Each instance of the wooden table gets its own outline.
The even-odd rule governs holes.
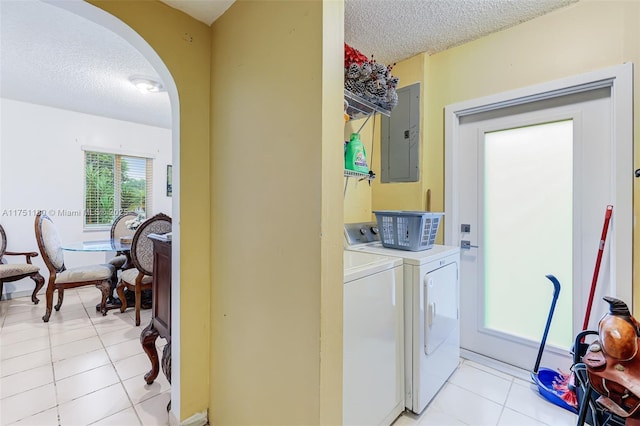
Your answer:
[[[152,297],[152,317],[148,326],[144,328],[140,336],[140,341],[144,350],[151,362],[152,368],[144,377],[147,384],[151,384],[156,379],[159,372],[159,361],[155,342],[158,337],[166,338],[167,342],[163,352],[162,361],[162,369],[167,379],[171,384],[171,240],[166,240],[154,235],[148,235],[153,242],[153,249],[154,253],[153,264]]]

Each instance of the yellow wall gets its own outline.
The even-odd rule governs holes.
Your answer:
[[[212,116],[211,185],[214,196],[212,208],[212,387],[210,419],[212,424],[277,425],[341,424],[342,350],[342,192],[340,175],[343,131],[342,98],[343,4],[335,1],[240,1],[235,3],[212,27]]]
[[[156,1],[114,1],[90,0],[93,4],[116,16],[140,34],[160,56],[173,76],[179,93],[180,103],[180,209],[181,215],[180,276],[181,366],[174,365],[173,369],[181,368],[181,419],[208,409],[210,386],[208,380],[209,362],[210,308],[210,212],[211,194],[209,178],[210,68],[211,45],[210,28],[182,13]],[[192,36],[192,43],[185,40],[184,34]]]
[[[212,424],[340,424],[342,413],[342,197],[341,176],[342,132],[342,95],[343,5],[342,1],[284,2],[238,1],[210,28],[163,4],[153,1],[91,1],[135,29],[158,53],[174,77],[180,98],[181,214],[181,377],[182,419],[208,408]]]
[[[336,142],[342,133],[344,123],[342,110],[343,100],[344,0],[323,0],[323,37],[322,124],[322,154],[321,251],[321,281],[320,298],[321,302],[320,357],[320,409],[318,425],[338,425],[342,423],[343,381],[343,285],[344,280],[343,255],[343,210],[344,204],[341,190],[343,163],[343,141]]]
[[[583,0],[576,4],[473,42],[430,56],[427,63],[426,78],[427,113],[425,143],[444,146],[443,121],[443,108],[449,104],[579,74],[631,61],[637,65],[634,73],[635,105],[640,105],[640,98],[637,89],[640,85],[640,29],[640,1],[595,1]],[[640,211],[640,199],[638,195],[638,179],[634,187],[635,197],[634,212]],[[640,259],[638,250],[634,250],[634,271]],[[640,128],[640,120],[637,112],[634,117],[634,129]],[[634,146],[638,146],[640,132],[635,131]],[[634,246],[638,244],[638,229],[634,229]],[[634,291],[636,313],[638,305],[638,292]],[[636,165],[640,150],[635,149]],[[634,170],[629,170],[630,178]],[[444,186],[441,179],[438,185]]]

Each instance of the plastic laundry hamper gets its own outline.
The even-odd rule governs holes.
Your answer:
[[[396,211],[387,210],[383,211],[374,211],[377,221],[381,239],[383,246],[389,248],[411,251],[420,251],[429,249],[433,247],[440,223],[442,219],[443,213],[439,213],[418,211]]]

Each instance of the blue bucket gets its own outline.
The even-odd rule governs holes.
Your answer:
[[[561,398],[566,393],[561,390],[554,389],[554,382],[556,383],[561,380],[561,376],[558,371],[547,368],[540,368],[537,373],[531,373],[532,378],[538,387],[540,394],[550,402],[573,413],[577,414],[578,412],[577,408],[571,405]]]

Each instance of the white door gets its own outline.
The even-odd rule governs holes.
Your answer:
[[[527,369],[533,368],[553,295],[553,285],[544,275],[555,274],[562,286],[545,350],[544,366],[566,368],[570,365],[569,352],[574,336],[582,327],[606,206],[611,203],[619,219],[614,232],[609,232],[590,323],[593,327],[606,308],[601,300],[602,295],[615,294],[631,306],[631,259],[622,264],[617,260],[616,244],[621,231],[631,235],[631,186],[617,181],[620,164],[620,141],[614,138],[616,126],[612,97],[613,85],[603,85],[571,93],[459,116],[456,125],[456,156],[452,161],[453,179],[457,187],[448,206],[456,206],[455,213],[444,217],[452,221],[446,231],[447,244],[459,244],[464,240],[470,247],[461,252],[461,348]],[[632,168],[629,157],[627,174],[631,180]],[[630,279],[621,281],[615,278],[624,276]]]

